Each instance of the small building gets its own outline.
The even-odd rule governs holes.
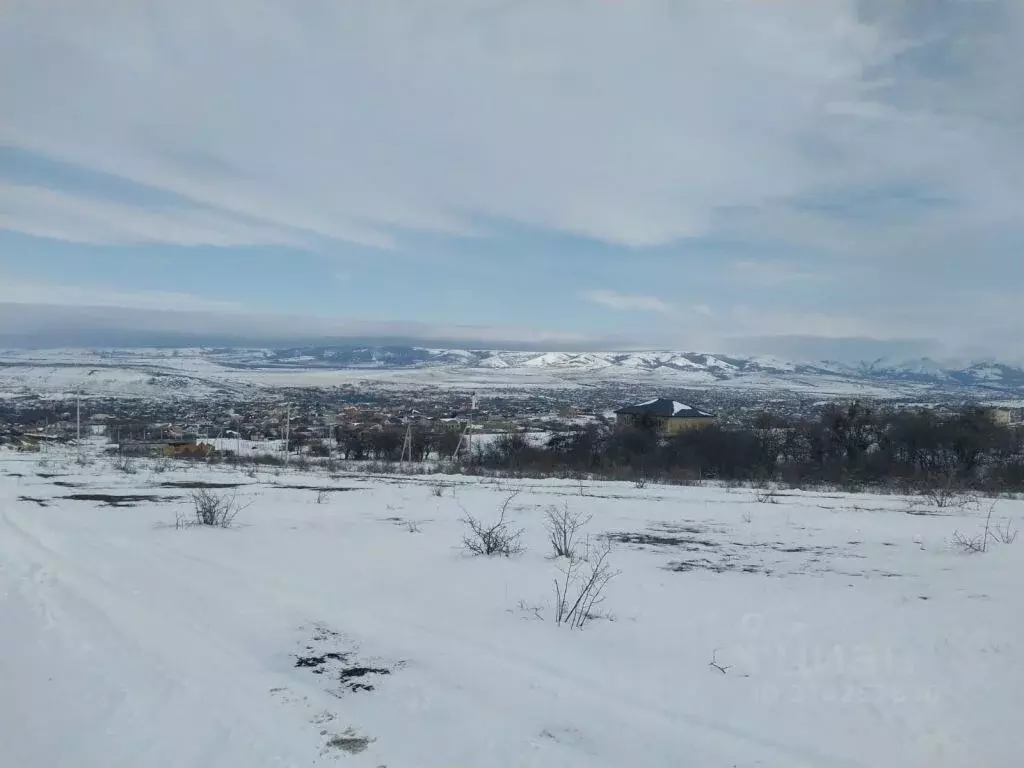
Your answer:
[[[213,446],[198,442],[196,438],[178,438],[176,439],[153,439],[125,441],[119,445],[118,452],[123,455],[143,457],[157,457],[161,456],[175,458],[206,458],[214,452]]]
[[[671,399],[659,398],[642,403],[625,407],[615,411],[617,425],[650,429],[662,436],[672,436],[691,429],[704,427],[715,422],[715,415]]]
[[[1024,408],[1004,407],[991,407],[986,409],[987,414],[994,424],[1001,426],[1012,426],[1024,423]]]

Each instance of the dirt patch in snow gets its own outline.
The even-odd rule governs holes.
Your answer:
[[[339,750],[351,754],[359,754],[365,751],[376,739],[359,735],[354,729],[349,728],[341,734],[337,734],[329,738],[325,747],[325,751],[333,749]]]
[[[714,560],[707,558],[698,558],[669,562],[664,569],[676,572],[688,572],[698,570],[707,570],[716,573],[722,573],[730,571],[734,571],[751,574],[772,575],[772,570],[762,565],[741,562],[738,558],[726,555]]]
[[[166,488],[195,489],[235,489],[249,484],[250,483],[232,482],[187,481],[166,481],[159,484],[159,487]]]
[[[305,490],[325,493],[332,492],[344,492],[362,490],[354,487],[323,486],[307,485],[297,485],[275,484],[271,487],[284,489]]]
[[[18,497],[19,501],[34,503],[41,507],[48,507],[49,505],[47,501],[43,499],[23,495]]]
[[[720,544],[709,539],[683,535],[675,535],[647,532],[636,532],[634,533],[611,533],[606,536],[609,540],[619,543],[650,547],[679,547],[684,549],[696,551],[703,548],[717,548]]]
[[[373,692],[380,677],[392,675],[392,668],[359,662],[356,651],[337,647],[345,642],[343,637],[338,633],[323,627],[317,627],[314,632],[310,644],[306,645],[303,652],[295,654],[295,668],[306,669],[314,674],[336,682],[338,686],[327,691],[337,696],[345,692]]]
[[[177,500],[177,497],[161,496],[153,494],[116,494],[94,493],[77,493],[62,497],[68,500],[82,501],[102,503],[114,507],[120,507],[135,506],[141,503],[159,503]]]
[[[830,561],[838,559],[863,559],[864,555],[856,553],[856,542],[851,541],[847,547],[817,544],[801,541],[775,541],[755,542],[731,541],[725,538],[727,531],[712,526],[688,521],[684,524],[657,523],[642,531],[609,533],[605,536],[611,541],[643,549],[662,550],[676,550],[694,554],[667,562],[664,568],[673,572],[710,571],[716,573],[734,572],[767,575],[786,575],[817,574],[829,572],[851,575],[850,571],[833,567]]]

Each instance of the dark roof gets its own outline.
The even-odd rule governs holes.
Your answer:
[[[618,409],[615,414],[640,416],[646,415],[669,418],[684,418],[688,419],[699,418],[713,418],[713,414],[706,412],[667,398],[661,398]]]

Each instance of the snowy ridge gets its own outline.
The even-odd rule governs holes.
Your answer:
[[[436,367],[546,373],[564,376],[584,376],[600,379],[632,378],[648,374],[673,377],[684,384],[751,387],[815,389],[816,383],[842,381],[850,384],[899,385],[903,389],[919,386],[955,391],[971,388],[1024,394],[1024,369],[994,362],[946,363],[926,358],[902,361],[877,361],[853,364],[831,361],[798,362],[767,355],[743,356],[681,351],[592,352],[529,352],[500,350],[426,349],[414,347],[339,347],[320,350],[306,348],[274,351],[259,363],[276,367],[298,368],[311,366],[310,357],[317,358],[312,367],[362,368],[371,366],[398,369]],[[246,357],[245,350],[234,350],[233,355],[240,365]]]
[[[396,384],[475,387],[512,386],[572,387],[605,382],[649,382],[668,387],[719,388],[753,391],[785,391],[870,397],[913,396],[935,392],[987,400],[1024,397],[1024,368],[990,361],[944,362],[926,358],[903,361],[880,360],[854,364],[832,361],[798,362],[771,356],[741,356],[682,351],[552,352],[353,345],[266,349],[223,348],[0,351],[0,393],[92,391],[130,396],[199,396],[220,390],[240,391],[262,386],[333,386],[344,381],[388,380]]]

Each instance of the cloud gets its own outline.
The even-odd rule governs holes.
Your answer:
[[[242,306],[237,303],[205,298],[191,294],[162,291],[120,291],[82,285],[66,285],[23,280],[0,274],[0,303],[15,305],[32,305],[106,307],[131,309],[228,312],[240,310]]]
[[[1024,154],[1021,150],[1024,6],[1019,0],[629,0],[438,0],[410,5],[409,0],[220,0],[5,0],[0,17],[0,70],[18,75],[0,79],[0,146],[34,160],[38,173],[16,172],[0,155],[0,229],[89,244],[265,245],[326,251],[348,242],[410,255],[410,270],[424,240],[442,251],[451,238],[480,238],[479,259],[492,274],[509,269],[507,248],[486,248],[516,230],[588,238],[601,277],[586,274],[588,252],[573,271],[591,284],[618,285],[638,254],[671,265],[683,316],[697,302],[707,310],[693,328],[709,338],[817,333],[828,337],[926,338],[1009,346],[1023,318],[1015,292],[1024,278]],[[605,291],[588,298],[606,307],[669,315],[673,306],[660,299]]]
[[[36,186],[0,182],[0,229],[6,228],[35,236],[81,243],[108,245],[128,245],[150,243],[168,243],[185,246],[210,245],[223,247],[268,244],[296,246],[303,242],[295,235],[269,226],[239,222],[219,212],[186,207],[144,207],[94,198]]]
[[[582,295],[586,300],[615,310],[626,311],[638,311],[653,312],[665,314],[673,314],[676,310],[675,306],[655,297],[635,294],[621,293],[616,291],[595,289],[586,292]]]
[[[99,303],[90,295],[80,305],[59,301],[32,303],[25,301],[10,302],[5,292],[0,295],[0,343],[17,346],[121,346],[222,344],[285,345],[300,343],[326,343],[356,340],[379,343],[410,343],[515,349],[595,349],[627,346],[626,340],[612,336],[597,336],[539,329],[407,322],[370,321],[353,318],[258,313],[234,307],[232,311],[174,294],[153,294],[99,298],[99,302],[116,297],[117,304]],[[71,292],[55,297],[71,300]]]
[[[0,142],[173,193],[202,206],[261,222],[268,243],[284,229],[387,246],[396,231],[420,230],[467,235],[478,233],[480,219],[504,219],[628,246],[646,246],[731,231],[737,224],[764,227],[757,210],[792,206],[830,193],[918,183],[954,205],[947,213],[956,228],[977,226],[980,216],[1008,226],[1022,165],[1017,141],[1022,107],[1011,86],[1024,74],[1017,51],[1024,36],[1024,14],[1016,0],[964,3],[947,0],[779,0],[607,2],[603,0],[440,0],[411,9],[405,0],[361,2],[262,0],[139,0],[133,3],[9,0],[0,24],[0,69],[20,74],[3,82]],[[819,211],[784,232],[788,243],[812,244],[816,229],[832,227]],[[39,218],[21,210],[3,223],[40,232]],[[127,205],[124,237],[133,237],[138,210]]]

